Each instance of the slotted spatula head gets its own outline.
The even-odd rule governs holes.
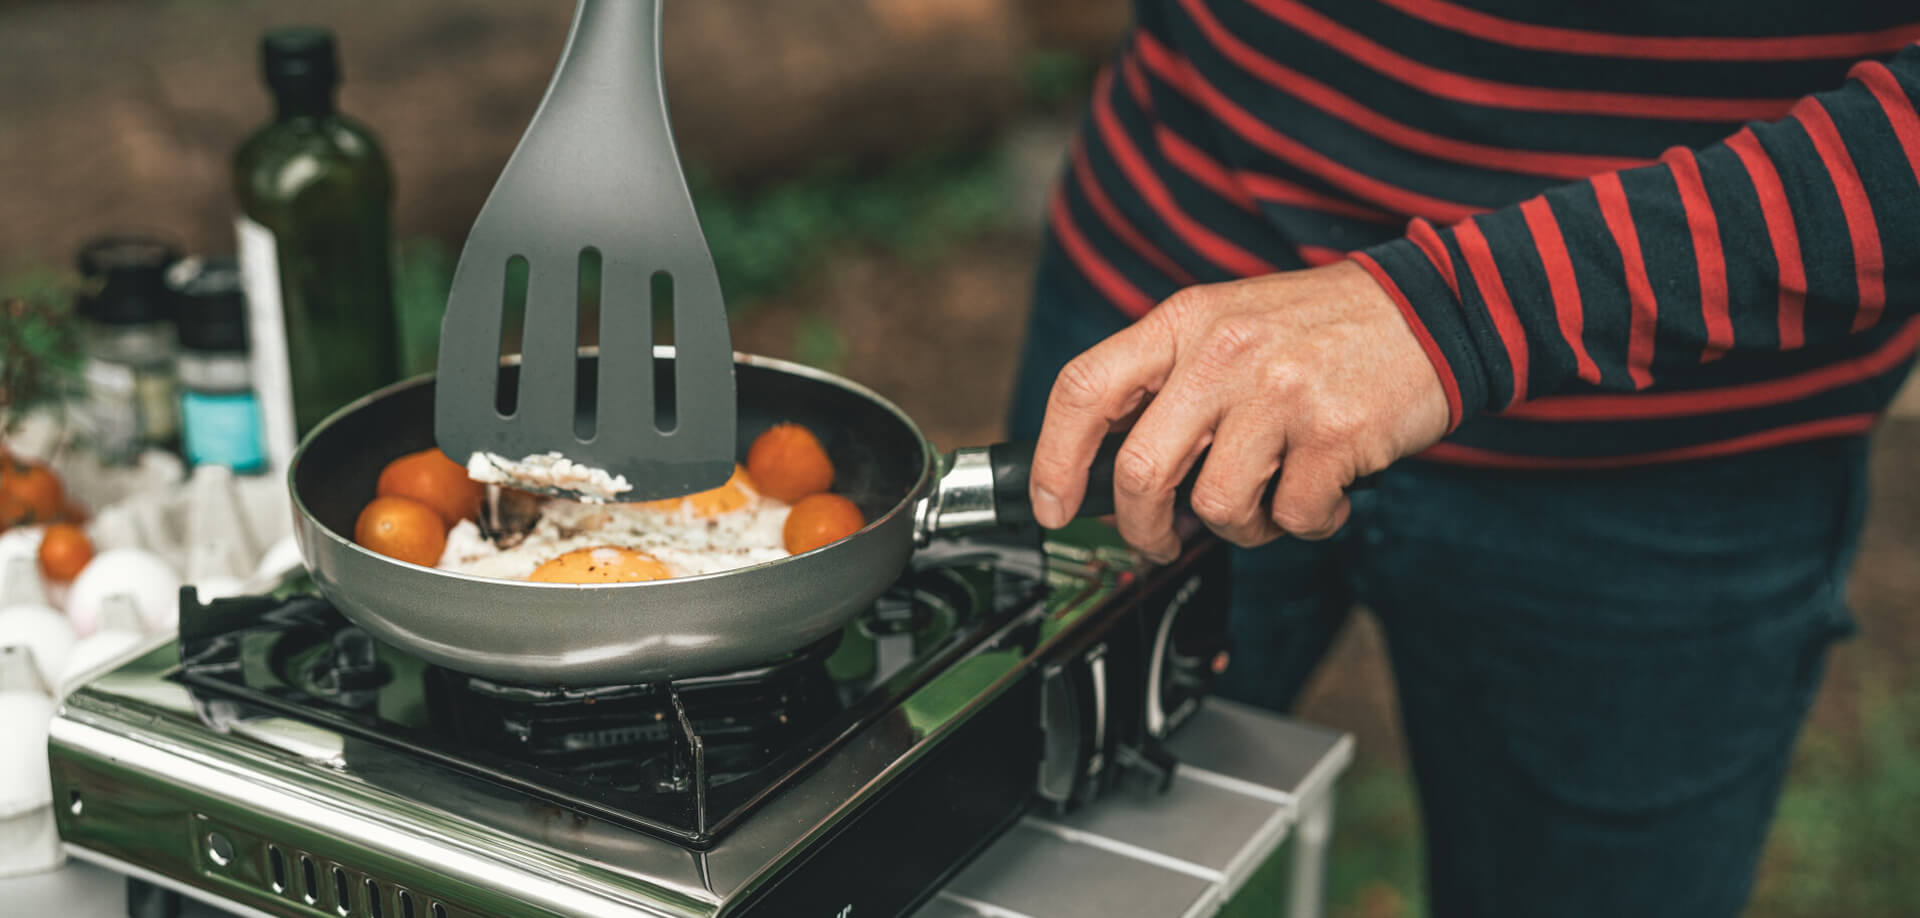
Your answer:
[[[736,404],[730,338],[720,284],[676,152],[666,108],[659,55],[660,0],[580,0],[568,42],[541,105],[474,224],[457,266],[442,328],[435,402],[435,434],[441,450],[463,465],[478,452],[516,460],[556,452],[574,462],[623,476],[631,486],[618,501],[659,499],[717,487],[728,479],[734,464]],[[495,407],[509,262],[520,257],[526,266],[524,334],[516,399],[509,413]],[[582,265],[593,257],[600,265],[599,359],[591,417],[575,387]],[[674,344],[672,410],[656,411],[653,324],[655,290],[671,290]],[[658,429],[656,413],[674,417],[670,430]]]

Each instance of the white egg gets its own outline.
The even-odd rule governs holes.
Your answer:
[[[100,508],[87,528],[87,532],[98,553],[119,548],[138,548],[144,545],[144,538],[136,509],[129,501]]]
[[[67,618],[54,609],[43,605],[14,605],[0,610],[0,645],[24,645],[31,654],[41,676],[49,686],[55,684],[63,673],[77,637]]]
[[[96,556],[74,580],[68,597],[67,612],[77,633],[84,637],[92,634],[99,627],[103,606],[111,596],[126,596],[131,600],[147,630],[151,632],[170,630],[178,623],[178,593],[181,583],[179,574],[157,555],[140,549],[116,548]]]

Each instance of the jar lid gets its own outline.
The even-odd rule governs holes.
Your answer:
[[[189,257],[176,262],[165,276],[174,296],[174,313],[180,347],[190,350],[245,353],[248,349],[245,300],[240,272],[236,260],[230,256]]]
[[[76,308],[81,317],[105,324],[137,324],[167,320],[171,315],[171,295],[165,284],[165,272],[179,257],[178,251],[165,240],[138,234],[98,238],[82,246],[77,260],[82,282]]]

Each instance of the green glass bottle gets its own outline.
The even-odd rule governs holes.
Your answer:
[[[233,178],[240,209],[236,227],[249,307],[254,383],[260,399],[263,438],[274,469],[285,469],[299,437],[339,407],[398,378],[398,346],[392,287],[391,173],[372,131],[336,112],[334,101],[339,75],[333,35],[322,28],[273,29],[262,38],[263,72],[275,104],[274,118],[248,138],[234,156]]]

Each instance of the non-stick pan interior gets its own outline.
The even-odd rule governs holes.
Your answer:
[[[816,371],[755,363],[736,363],[736,383],[739,399],[737,457],[742,462],[755,437],[781,421],[804,424],[820,438],[835,466],[834,491],[852,499],[871,521],[906,500],[922,475],[925,443],[913,425],[883,404]],[[380,469],[396,457],[433,446],[433,383],[424,380],[400,386],[332,419],[307,441],[293,469],[295,490],[307,510],[328,529],[350,540],[358,512],[373,496]],[[672,361],[667,357],[656,361],[656,390],[665,402],[673,395]],[[583,357],[577,381],[590,405],[596,376],[594,358]],[[502,382],[510,388],[517,382],[515,366],[505,368]]]

